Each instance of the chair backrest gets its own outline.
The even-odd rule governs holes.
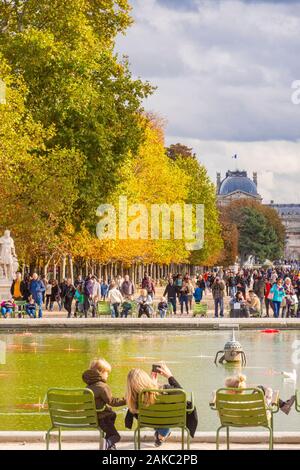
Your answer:
[[[98,315],[111,315],[111,310],[110,303],[105,301],[101,301],[97,302],[96,310]]]
[[[93,392],[88,389],[72,389],[52,388],[47,391],[47,397],[48,407],[52,424],[53,427],[76,428],[81,428],[98,427],[98,422],[94,396]]]
[[[220,419],[222,426],[245,427],[268,426],[269,422],[268,417],[268,413],[263,392],[261,389],[255,388],[238,389],[226,388],[221,388],[216,393],[216,408],[219,414]]]
[[[138,407],[138,418],[140,427],[163,428],[167,428],[186,427],[186,418],[187,404],[186,391],[179,389],[160,389],[158,390],[148,389],[143,391],[139,394]],[[148,406],[144,404],[144,396],[150,392],[156,393],[155,403]]]
[[[198,314],[205,313],[206,313],[208,308],[208,305],[204,303],[194,303],[193,308],[193,312],[196,313],[200,313]]]

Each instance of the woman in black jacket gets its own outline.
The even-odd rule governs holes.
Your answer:
[[[150,377],[143,369],[132,369],[127,376],[127,384],[126,399],[128,410],[125,420],[125,426],[130,429],[132,429],[133,419],[138,417],[138,397],[141,392],[146,389],[182,389],[181,385],[177,382],[172,373],[165,363],[159,363],[156,368],[157,372],[152,372]],[[158,447],[162,445],[170,435],[170,429],[164,428],[155,430],[155,446]],[[187,426],[192,437],[194,436],[198,422],[196,410],[192,413],[187,415]],[[156,399],[156,392],[152,393],[148,393],[144,395],[144,404],[149,405],[154,404]],[[158,374],[164,377],[169,381],[162,387],[158,385],[157,378]]]

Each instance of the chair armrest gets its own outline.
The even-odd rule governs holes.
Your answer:
[[[296,390],[295,394],[296,396],[295,407],[297,412],[300,412],[300,390]]]
[[[191,393],[191,407],[186,410],[187,413],[189,414],[193,412],[195,408],[194,399],[194,395],[192,391]]]
[[[279,392],[278,390],[274,390],[272,395],[272,399],[269,407],[267,408],[273,413],[277,413],[279,410]]]
[[[216,391],[213,391],[211,397],[210,401],[209,402],[209,406],[212,408],[210,409],[216,410]]]

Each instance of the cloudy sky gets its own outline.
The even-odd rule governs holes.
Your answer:
[[[214,180],[217,170],[223,174],[228,169],[236,169],[232,155],[239,154],[238,167],[249,172],[258,171],[259,192],[267,203],[272,199],[279,203],[300,203],[299,177],[300,167],[300,106],[292,103],[292,83],[300,78],[300,0],[130,0],[133,8],[134,24],[125,37],[120,37],[117,45],[118,51],[128,55],[134,75],[150,81],[157,89],[153,96],[145,102],[145,109],[156,112],[166,119],[167,144],[180,142],[193,147],[199,158],[206,166],[210,175]]]

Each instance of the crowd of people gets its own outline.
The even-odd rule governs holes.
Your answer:
[[[97,302],[107,301],[110,305],[111,316],[115,318],[128,316],[133,308],[134,302],[137,307],[138,318],[143,316],[150,317],[156,312],[162,319],[166,316],[169,308],[175,316],[179,305],[182,316],[185,308],[187,316],[191,311],[193,302],[201,302],[206,286],[201,275],[191,278],[188,274],[184,276],[180,274],[170,275],[165,284],[164,292],[155,305],[154,300],[158,281],[154,281],[146,272],[137,287],[127,274],[123,277],[119,274],[114,280],[98,279],[95,275],[89,274],[84,280],[80,274],[74,282],[69,278],[60,283],[55,279],[49,280],[40,278],[37,273],[22,279],[21,273],[18,273],[11,287],[11,298],[1,301],[1,313],[4,318],[13,314],[16,308],[16,302],[22,301],[26,302],[25,312],[30,318],[42,317],[44,306],[47,311],[53,311],[55,306],[61,311],[65,309],[68,318],[80,316],[87,317],[90,312],[93,318],[97,315]],[[23,315],[19,311],[19,316]]]
[[[220,289],[216,288],[216,283],[222,283],[224,292],[231,298],[230,303],[230,315],[246,317],[252,316],[257,317],[270,317],[279,318],[300,317],[299,305],[300,293],[300,272],[297,268],[291,267],[283,267],[271,268],[265,269],[249,269],[242,270],[235,274],[231,271],[225,271],[220,282],[217,277],[212,286],[212,290],[215,301],[216,312],[217,310],[217,300]]]
[[[97,306],[99,302],[105,301],[109,303],[112,318],[126,317],[132,312],[135,304],[138,317],[150,317],[157,313],[163,319],[169,311],[174,315],[189,315],[193,310],[193,304],[201,302],[205,294],[211,292],[214,302],[214,317],[224,317],[225,299],[229,297],[229,309],[231,317],[286,317],[300,317],[300,270],[294,266],[264,269],[242,269],[235,273],[230,270],[217,269],[193,276],[179,273],[174,275],[170,274],[167,279],[155,281],[146,273],[136,286],[127,273],[123,278],[120,274],[114,279],[99,279],[94,275],[90,274],[84,278],[79,274],[74,282],[69,278],[65,279],[60,283],[55,279],[42,279],[36,272],[31,276],[27,275],[22,279],[21,273],[17,273],[16,278],[11,285],[11,297],[1,302],[1,313],[4,318],[10,315],[18,309],[16,302],[22,301],[26,303],[24,312],[31,318],[42,317],[44,308],[49,311],[53,311],[56,305],[59,311],[66,310],[68,318],[80,316],[87,317],[90,313],[94,318],[97,313]],[[159,299],[154,300],[158,285],[163,286]]]

